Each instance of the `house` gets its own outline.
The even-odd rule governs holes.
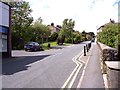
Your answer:
[[[101,26],[97,29],[97,32],[102,32],[103,27],[108,24],[113,23],[114,25],[115,21],[112,19],[110,19],[110,22],[105,24]]]
[[[102,32],[102,30],[105,25],[100,26],[97,30],[98,32]]]
[[[50,23],[52,24],[47,26],[50,28],[51,32],[52,35],[54,32],[59,32],[61,28],[61,26],[59,25],[54,26],[54,23]]]

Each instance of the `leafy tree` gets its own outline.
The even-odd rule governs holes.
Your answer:
[[[120,25],[119,23],[108,23],[107,25],[106,23],[102,30],[102,32],[99,32],[98,37],[98,39],[96,40],[100,41],[100,42],[105,44],[111,47],[116,47],[117,44],[120,43],[119,39],[120,33],[120,29],[119,31]]]
[[[12,8],[11,22],[12,20],[12,43],[13,47],[17,48],[15,49],[19,49],[23,48],[25,36],[25,29],[26,31],[32,22],[33,20],[33,18],[30,13],[33,11],[31,9],[28,2],[24,1],[21,2],[12,2],[8,3],[12,6],[11,10]],[[18,40],[19,42],[16,42],[15,38],[19,39]],[[23,41],[21,43],[19,40]]]
[[[90,38],[95,38],[95,36],[94,32],[89,32],[88,34],[92,37]]]
[[[82,37],[79,31],[76,31],[72,34],[74,34],[73,39],[74,37],[74,43],[76,44],[81,42],[81,37]]]
[[[42,40],[46,39],[46,42],[49,36],[50,36],[50,32],[49,28],[45,25],[44,25],[41,23],[37,21],[32,25],[33,29],[33,33],[32,31],[33,35],[33,40],[37,42],[41,43],[45,42]]]
[[[16,33],[17,34],[18,32],[21,36],[22,34],[22,30],[26,27],[30,26],[31,22],[32,24],[33,18],[30,13],[33,11],[30,9],[29,2],[23,1],[21,2],[10,2],[10,4],[12,7],[12,16],[11,14],[12,22],[12,31]]]
[[[75,25],[75,21],[72,21],[72,19],[64,19],[62,26],[62,32],[64,32],[64,35],[63,35],[67,41],[72,41],[73,43],[73,29]]]
[[[85,30],[83,30],[82,35],[82,41],[86,41],[87,40],[86,36],[87,32],[86,34]]]
[[[65,31],[61,29],[58,36],[57,43],[57,44],[62,45],[64,43],[65,39]]]
[[[35,21],[41,23],[43,22],[43,19],[40,17]]]
[[[56,32],[54,32],[50,37],[50,41],[56,41],[58,37],[58,33]]]
[[[65,30],[65,37],[67,38],[71,37],[73,30],[73,29],[75,25],[75,21],[72,21],[72,19],[64,19],[62,27],[63,30]]]
[[[81,39],[80,35],[76,35],[74,39],[74,42],[75,44],[80,43]]]

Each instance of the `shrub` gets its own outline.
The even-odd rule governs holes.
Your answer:
[[[72,38],[65,38],[65,43],[72,43]]]
[[[61,45],[62,44],[64,43],[65,39],[65,31],[64,30],[60,30],[57,40],[57,44]]]
[[[119,43],[119,39],[118,41],[120,33],[118,30],[119,30],[119,25],[116,23],[109,23],[107,24],[103,27],[102,32],[99,32],[97,40],[104,44],[105,44],[111,47],[115,48],[118,43]]]
[[[76,36],[74,39],[74,42],[75,44],[80,43],[81,39],[81,37],[80,36]]]
[[[56,41],[58,37],[58,33],[56,32],[54,32],[50,37],[50,41]]]

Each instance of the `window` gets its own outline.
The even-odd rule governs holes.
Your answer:
[[[1,47],[0,52],[7,52],[7,35],[3,35],[2,33],[2,38],[0,38],[0,49]]]
[[[8,27],[6,27],[0,26],[0,33],[7,34],[8,34]]]

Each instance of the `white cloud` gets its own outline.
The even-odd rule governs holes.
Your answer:
[[[114,3],[117,1],[115,0],[27,0],[25,1],[29,1],[32,9],[33,9],[32,16],[33,16],[35,20],[39,17],[42,17],[43,21],[43,23],[47,24],[51,24],[49,23],[53,22],[56,24],[54,25],[59,24],[61,25],[63,20],[66,18],[71,18],[76,21],[75,29],[81,31],[85,30],[88,31],[92,31],[96,32],[96,26],[100,27],[99,26],[108,22],[109,22],[110,17],[111,18],[116,20],[114,21],[118,21],[118,13],[117,4],[114,5]]]

